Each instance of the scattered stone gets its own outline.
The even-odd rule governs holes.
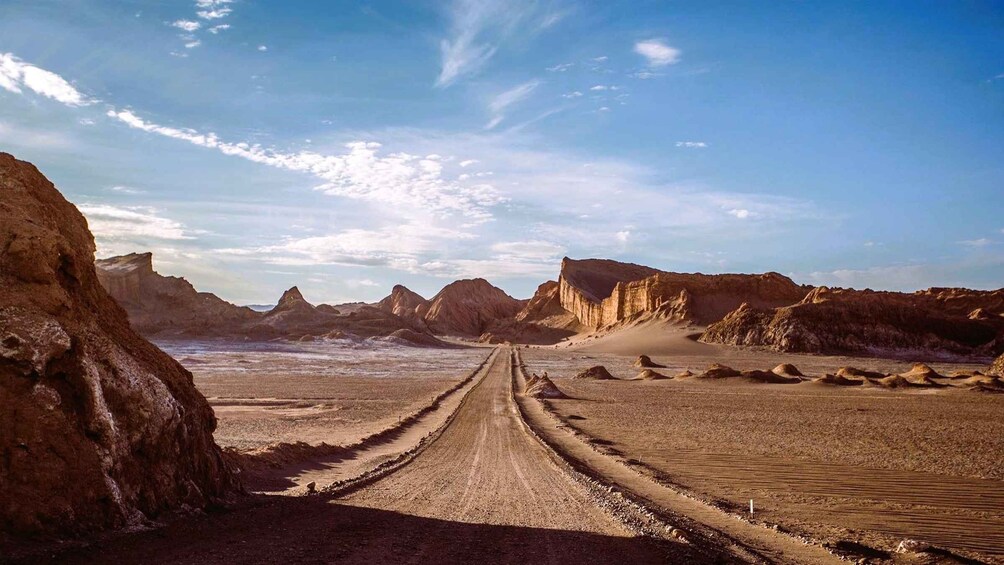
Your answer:
[[[717,363],[713,363],[701,374],[697,376],[700,378],[712,378],[716,379],[721,378],[726,378],[737,377],[741,375],[741,372],[730,367]]]

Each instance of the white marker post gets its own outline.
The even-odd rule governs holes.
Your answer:
[[[750,515],[752,519],[754,516],[754,506],[753,499],[750,499]]]

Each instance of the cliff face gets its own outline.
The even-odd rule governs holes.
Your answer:
[[[803,298],[809,289],[796,284],[780,274],[746,275],[737,274],[715,275],[666,273],[645,267],[605,260],[572,260],[565,258],[563,262],[559,285],[559,304],[585,326],[595,329],[648,315],[671,320],[691,322],[702,325],[717,321],[744,302],[764,307],[773,307],[795,303]]]
[[[988,372],[989,374],[1004,377],[1004,353],[1002,353],[991,365]]]
[[[185,505],[200,508],[238,488],[212,437],[216,422],[211,408],[194,386],[190,372],[131,330],[126,314],[99,284],[94,265],[94,243],[84,218],[34,166],[0,152],[0,440],[0,535],[69,534],[139,524],[165,511]]]
[[[235,306],[210,293],[200,293],[184,278],[162,276],[153,270],[151,253],[140,253],[95,261],[99,281],[113,298],[126,310],[134,329],[147,336],[218,336],[239,333],[241,327],[259,318],[261,314],[248,308]]]
[[[423,328],[427,327],[424,317],[430,306],[429,301],[402,285],[395,285],[390,294],[375,305],[375,307],[400,317],[410,322],[413,326]]]
[[[953,289],[949,292],[919,292],[910,294],[818,287],[797,304],[774,309],[762,309],[744,305],[707,329],[701,340],[711,343],[766,347],[778,351],[828,353],[862,353],[892,351],[989,355],[1004,347],[1004,318],[994,311],[999,309],[999,291],[988,292]],[[982,308],[986,315],[983,319],[971,319],[966,312],[971,308]]]

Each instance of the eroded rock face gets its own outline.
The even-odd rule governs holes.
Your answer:
[[[499,321],[513,318],[524,307],[524,302],[511,297],[484,279],[479,278],[456,281],[446,286],[430,301],[427,309],[419,312],[433,331],[438,334],[473,336],[480,336]]]
[[[165,511],[183,506],[201,507],[236,490],[238,485],[212,438],[216,423],[211,407],[193,385],[190,372],[131,330],[125,313],[99,284],[94,265],[94,243],[84,218],[34,166],[0,152],[0,440],[0,535],[69,534],[140,523]]]
[[[712,343],[765,347],[776,351],[825,353],[942,352],[966,355],[996,353],[1004,344],[1004,320],[998,312],[1000,291],[972,291],[957,289],[907,293],[864,291],[818,287],[797,304],[773,309],[762,309],[745,304],[708,328],[700,340]],[[989,313],[987,319],[971,319],[968,313],[978,307]]]
[[[989,374],[1004,377],[1004,354],[1001,354],[991,365],[988,372]]]
[[[668,273],[637,265],[597,259],[575,260],[564,258],[559,282],[560,305],[585,326],[596,329],[645,316],[705,325],[719,320],[740,305],[746,303],[765,308],[792,304],[802,299],[809,289],[777,273],[754,275],[735,274],[715,275]]]
[[[250,309],[231,304],[210,293],[199,292],[184,278],[159,275],[153,268],[151,253],[135,253],[127,255],[95,261],[98,278],[107,291],[127,312],[133,328],[144,335],[166,337],[223,336],[239,333],[242,327],[258,318],[261,314]]]

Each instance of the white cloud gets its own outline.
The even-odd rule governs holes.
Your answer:
[[[677,141],[675,145],[676,147],[695,148],[708,148],[708,143],[701,141]]]
[[[558,64],[551,67],[547,67],[546,70],[549,72],[564,72],[574,66],[574,63],[564,63],[562,64]]]
[[[984,247],[989,245],[993,243],[990,239],[986,238],[978,238],[980,239],[965,240],[958,242],[959,244],[971,247]]]
[[[528,97],[540,84],[540,80],[531,80],[510,89],[495,96],[489,104],[489,109],[494,116],[484,129],[491,129],[498,125],[504,118],[503,112],[509,107],[522,101]]]
[[[182,30],[190,33],[195,31],[201,28],[201,23],[197,21],[187,20],[176,20],[170,24],[171,26]]]
[[[230,24],[222,24],[210,27],[207,31],[215,35],[222,31],[226,30],[230,28]]]
[[[133,195],[138,194],[142,194],[146,192],[132,187],[119,185],[109,187],[109,190],[120,193]]]
[[[169,241],[193,239],[183,224],[161,216],[156,209],[148,207],[120,207],[103,204],[82,204],[77,207],[87,219],[88,225],[96,240],[99,250],[104,253],[144,247],[144,243],[153,240]]]
[[[0,53],[0,87],[11,92],[21,94],[25,88],[45,97],[69,106],[74,107],[89,105],[93,102],[76,89],[67,81],[58,75],[25,62],[10,53]]]
[[[468,159],[459,162],[459,166],[463,168],[465,168],[471,165],[478,163],[479,161],[475,159]]]
[[[191,49],[197,47],[201,44],[201,40],[194,40],[184,44],[184,48]]]
[[[646,58],[650,66],[657,67],[678,63],[680,59],[681,51],[667,45],[663,40],[657,39],[651,39],[644,41],[640,41],[635,44],[634,51],[638,54]]]
[[[592,59],[590,59],[594,62],[600,63],[605,62],[610,58],[606,56],[600,56]]]
[[[219,19],[225,17],[231,13],[233,9],[227,8],[218,8],[220,9],[209,10],[205,10],[197,11],[196,13],[198,17],[206,20]]]
[[[619,90],[619,87],[610,85],[595,85],[589,88],[592,91],[605,91],[609,90],[614,91]]]
[[[623,230],[615,233],[615,239],[622,244],[626,244],[629,239],[630,239],[631,235],[631,231],[627,230]]]
[[[603,107],[598,108],[597,112],[602,112],[600,113],[609,112],[610,110],[610,108],[606,106],[601,106]]]
[[[501,260],[506,259],[521,261],[556,262],[566,252],[566,248],[558,243],[540,240],[499,242],[492,245],[491,250],[497,254],[496,258]]]
[[[503,43],[515,37],[526,40],[560,20],[564,13],[552,10],[533,0],[452,0],[448,10],[450,25],[449,37],[440,41],[441,59],[441,69],[434,85],[446,88],[461,77],[479,71],[497,52]]]
[[[259,45],[257,48],[258,51],[263,52],[267,51],[268,49],[268,47],[264,45]]]
[[[564,98],[568,99],[572,99],[583,96],[583,93],[579,91],[574,91],[560,95]]]
[[[745,219],[750,217],[751,213],[748,209],[732,209],[727,212],[733,216],[740,219]]]
[[[215,133],[201,133],[194,130],[169,127],[147,122],[128,110],[109,110],[107,115],[133,128],[220,151],[225,154],[282,169],[311,174],[323,182],[316,189],[326,194],[390,205],[400,214],[431,213],[438,217],[462,216],[475,223],[486,221],[492,217],[490,208],[507,200],[491,185],[482,183],[469,186],[448,180],[442,174],[442,162],[404,153],[378,155],[381,144],[374,142],[353,142],[345,145],[348,152],[336,155],[325,155],[310,151],[286,153],[243,142],[233,143],[221,141]]]

